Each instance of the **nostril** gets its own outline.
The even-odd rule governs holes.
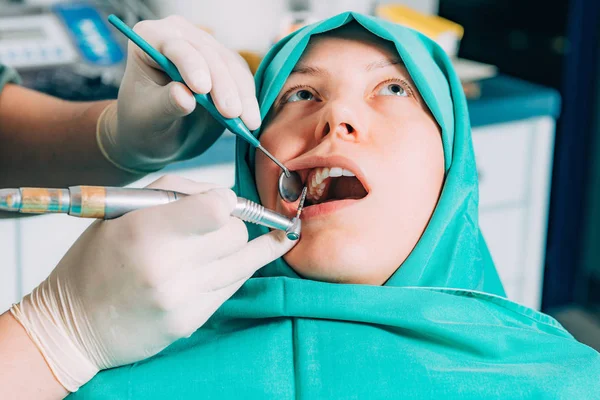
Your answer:
[[[327,122],[323,130],[323,135],[321,136],[325,136],[329,134],[330,132],[330,124],[328,123]]]
[[[354,133],[354,128],[349,124],[345,124],[346,126],[347,132],[351,134]]]

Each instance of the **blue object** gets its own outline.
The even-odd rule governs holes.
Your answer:
[[[174,64],[166,57],[154,48],[146,41],[116,16],[111,14],[108,18],[108,21],[145,52],[156,62],[173,81],[185,83],[181,75]],[[193,93],[198,104],[205,108],[212,116],[229,130],[242,138],[255,147],[259,147],[260,143],[258,139],[252,135],[240,118],[226,118],[222,116],[215,106],[209,94],[203,94]]]
[[[597,183],[593,170],[597,168],[598,156],[595,152],[594,144],[598,129],[598,100],[599,92],[597,84],[600,36],[597,31],[600,21],[600,3],[596,0],[570,0],[568,8],[568,15],[565,19],[566,29],[566,40],[569,45],[569,49],[562,62],[562,78],[561,89],[564,105],[557,134],[552,179],[551,200],[549,214],[546,266],[542,299],[542,309],[547,310],[592,300],[585,297],[593,291],[590,281],[586,280],[590,273],[582,255],[582,242],[589,240],[588,224],[597,224],[597,220],[587,222],[592,215],[588,211],[596,206],[590,196],[590,192]]]
[[[560,96],[556,90],[504,75],[480,81],[481,94],[480,98],[468,101],[471,126],[475,127],[526,119],[539,116],[550,116],[556,119],[560,112]]]
[[[92,64],[99,65],[104,67],[118,64],[124,60],[124,53],[117,41],[113,38],[109,29],[96,9],[88,5],[82,4],[60,4],[53,7],[53,11],[64,23],[78,47],[83,59]]]

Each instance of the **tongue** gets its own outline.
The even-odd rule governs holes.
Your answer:
[[[360,182],[356,177],[340,177],[331,181],[331,186],[329,190],[329,200],[356,199],[360,199],[366,196],[367,194],[366,190]]]

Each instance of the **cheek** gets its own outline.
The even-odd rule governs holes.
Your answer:
[[[389,151],[385,154],[386,180],[391,183],[396,182],[398,184],[390,184],[389,188],[395,198],[401,197],[415,206],[424,201],[430,206],[434,198],[436,202],[442,184],[444,173],[444,157],[440,131],[436,125],[428,121],[407,121],[395,133],[382,140],[380,147],[386,149],[394,149],[394,151]]]
[[[262,204],[263,205],[268,208],[273,209],[276,203],[276,194],[273,190],[276,184],[276,173],[272,161],[265,156],[262,152],[256,150],[255,176],[258,193]]]
[[[381,190],[374,199],[373,209],[382,211],[371,214],[371,225],[375,232],[370,232],[379,239],[373,242],[373,252],[381,254],[382,260],[395,261],[389,266],[399,265],[410,253],[426,228],[437,204],[444,180],[444,160],[441,136],[436,125],[419,123],[414,125],[407,123],[393,135],[381,139],[383,148],[395,150],[385,152],[379,161],[377,188]]]
[[[396,165],[397,171],[418,176],[421,170],[433,169],[438,170],[444,168],[444,160],[441,133],[433,118],[419,109],[407,109],[400,113],[387,112],[394,117],[381,120],[381,124],[375,131],[380,133],[374,136],[375,145],[389,162]]]
[[[276,202],[276,193],[273,189],[277,183],[277,173],[278,167],[260,151],[255,150],[255,179],[258,192],[261,202],[265,207],[273,209]],[[276,134],[281,128],[276,124],[270,124],[263,132],[260,137],[261,144],[276,157],[281,160],[281,153],[282,146],[280,146],[281,136]]]

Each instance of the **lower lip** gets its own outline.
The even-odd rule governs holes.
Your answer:
[[[303,209],[301,216],[301,220],[308,220],[316,218],[330,214],[335,212],[339,210],[350,206],[356,203],[363,199],[347,199],[345,200],[339,200],[327,202],[309,206]]]

